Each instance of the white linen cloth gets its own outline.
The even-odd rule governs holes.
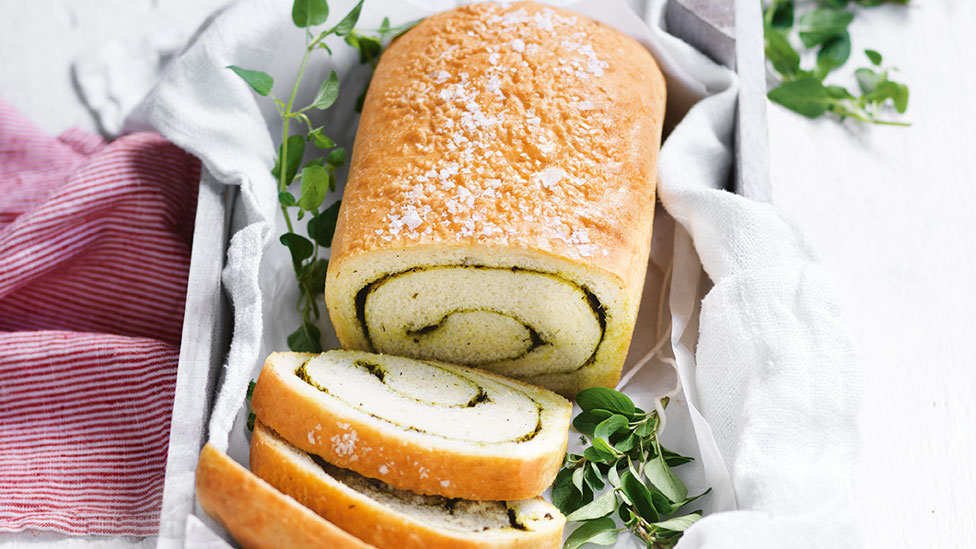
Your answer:
[[[694,104],[668,137],[660,154],[660,200],[679,225],[673,229],[674,268],[669,303],[673,318],[671,341],[684,396],[669,408],[665,443],[699,458],[695,468],[680,472],[693,490],[710,485],[714,492],[701,502],[707,516],[686,533],[679,548],[792,547],[859,546],[852,510],[852,469],[856,445],[857,378],[852,345],[841,321],[827,275],[804,237],[770,207],[723,191],[732,163],[732,136],[737,88],[734,76],[661,29],[662,0],[652,0],[646,8],[646,25],[619,2],[592,0],[568,6],[619,28],[651,49],[669,78],[669,116],[673,120]],[[268,351],[283,348],[285,334],[296,324],[287,252],[274,241],[279,233],[275,182],[269,172],[281,123],[267,98],[256,97],[243,81],[223,67],[231,64],[268,71],[276,78],[275,93],[284,97],[293,82],[302,48],[302,35],[290,22],[290,2],[283,0],[244,0],[216,15],[172,64],[130,121],[129,129],[144,122],[198,157],[217,182],[238,187],[240,194],[223,282],[235,308],[233,339],[209,425],[210,441],[244,463],[247,449],[241,425],[245,390]],[[366,4],[360,26],[374,29],[385,14],[396,24],[455,5],[454,1],[418,0],[411,4],[373,1]],[[338,47],[330,66],[312,61],[300,96],[309,98],[330,67],[338,69],[343,82],[362,77],[348,48]],[[163,516],[160,545],[209,544],[199,522]],[[355,94],[340,94],[340,103],[325,115],[326,127],[345,129],[332,137],[350,147],[355,119],[349,118]],[[167,496],[192,503],[192,481],[183,478],[167,484]],[[626,387],[639,403],[651,398],[643,370]],[[334,20],[349,10],[351,0],[330,2]],[[619,547],[634,546],[630,536],[622,535]],[[701,300],[709,279],[715,284]]]

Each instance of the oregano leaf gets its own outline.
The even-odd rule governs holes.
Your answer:
[[[314,108],[319,110],[323,110],[327,109],[333,105],[338,97],[339,89],[338,74],[333,70],[328,78],[322,82],[318,91],[312,102],[308,108]]]
[[[317,326],[308,321],[303,321],[297,330],[287,336],[287,343],[292,351],[298,352],[321,353],[322,349],[320,341],[321,337],[320,331]]]
[[[880,66],[883,62],[883,58],[881,54],[875,50],[870,49],[866,49],[865,52],[871,63],[876,66]]]
[[[289,249],[296,273],[301,270],[302,262],[313,254],[314,250],[313,244],[307,239],[298,234],[289,232],[282,235],[279,240],[283,244]]]
[[[569,514],[566,518],[569,521],[584,521],[604,517],[612,513],[617,506],[616,491],[611,490]]]
[[[824,114],[830,106],[833,100],[821,82],[816,77],[805,77],[796,80],[784,83],[768,92],[768,98],[772,101],[780,104],[808,118],[816,118]]]
[[[629,418],[634,416],[635,406],[632,400],[624,394],[609,388],[601,387],[592,387],[580,391],[576,396],[576,402],[584,411],[599,410],[604,410],[615,413],[620,414]]]
[[[235,65],[230,65],[226,67],[234,72],[242,79],[257,93],[262,96],[267,96],[270,92],[273,86],[273,78],[269,75],[261,71],[244,69]]]
[[[294,24],[300,28],[304,28],[324,23],[328,17],[329,11],[327,0],[295,0],[293,4],[292,13],[292,19]]]
[[[343,36],[352,31],[358,21],[364,0],[360,0],[352,10],[330,31],[339,36]]]
[[[564,549],[578,549],[587,543],[592,543],[598,545],[611,545],[615,543],[617,538],[617,534],[616,525],[612,518],[606,517],[585,522],[568,537],[564,545]]]
[[[328,173],[323,166],[315,165],[303,167],[301,183],[301,193],[297,202],[298,206],[307,211],[317,211],[323,202],[329,187],[329,180]]]
[[[320,214],[309,221],[308,228],[309,234],[318,245],[324,248],[331,248],[341,203],[341,201],[336,201]]]

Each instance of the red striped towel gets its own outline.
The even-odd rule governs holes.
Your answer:
[[[0,100],[0,533],[33,528],[73,534],[151,535],[157,532],[199,175],[199,161],[154,133],[129,135],[107,144],[98,137],[72,129],[56,139],[46,136]]]

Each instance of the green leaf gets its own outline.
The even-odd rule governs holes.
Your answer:
[[[853,19],[852,13],[832,8],[820,8],[801,15],[796,23],[800,38],[806,47],[811,47],[825,42],[845,31]]]
[[[653,522],[659,520],[659,515],[653,504],[650,490],[633,474],[628,470],[623,473],[620,478],[621,482],[621,489],[632,503],[638,515],[649,522]]]
[[[604,420],[595,428],[593,436],[599,439],[603,439],[609,441],[611,436],[621,429],[628,425],[628,419],[622,415],[616,414]]]
[[[607,516],[617,508],[616,490],[611,490],[602,495],[591,502],[583,506],[566,516],[566,521],[577,521],[575,522],[590,520]]]
[[[602,475],[596,463],[592,462],[589,462],[584,473],[584,482],[595,492],[602,490],[606,486],[602,479]]]
[[[250,381],[248,385],[248,386],[246,394],[246,400],[250,401],[253,395],[254,387],[255,389],[256,384],[254,381]]]
[[[817,56],[817,63],[815,72],[817,77],[822,80],[830,72],[846,63],[851,54],[851,42],[849,33],[845,31],[825,42],[821,47]]]
[[[351,33],[345,37],[345,42],[351,46],[359,52],[359,62],[362,64],[367,64],[374,67],[382,52],[383,47],[381,42],[375,38]]]
[[[643,423],[636,428],[635,432],[639,437],[644,438],[650,437],[657,430],[658,422],[656,415],[648,417]]]
[[[573,471],[572,478],[572,482],[576,489],[582,492],[583,491],[584,481],[585,468],[581,467]]]
[[[890,81],[886,83],[893,86],[892,99],[897,112],[904,114],[907,109],[909,98],[909,91],[906,85]]]
[[[843,8],[847,6],[850,0],[820,0],[824,3],[830,6],[838,8]]]
[[[612,464],[607,473],[607,478],[610,484],[615,488],[620,486],[620,476],[616,464]]]
[[[873,65],[879,66],[883,63],[883,58],[881,54],[875,50],[869,49],[865,49],[865,53]]]
[[[568,513],[570,507],[580,499],[581,493],[573,484],[573,470],[563,468],[557,475],[552,486],[552,502],[562,513]]]
[[[816,77],[806,77],[784,83],[770,91],[768,95],[770,100],[809,118],[816,118],[824,114],[834,101],[826,89]]]
[[[297,27],[302,28],[320,24],[325,22],[328,16],[329,12],[328,4],[326,0],[295,0],[292,9],[292,20]]]
[[[773,10],[769,17],[770,25],[774,28],[788,30],[794,25],[794,4],[793,0],[786,0],[784,1],[775,1],[768,9]]]
[[[682,532],[686,530],[699,520],[702,516],[700,512],[697,512],[686,515],[672,518],[668,520],[652,523],[652,525],[659,529],[674,532]]]
[[[249,411],[246,425],[248,430],[249,431],[253,431],[255,422],[256,420],[256,415],[253,411]]]
[[[588,543],[592,543],[598,545],[611,545],[616,542],[617,536],[616,524],[612,518],[606,517],[585,522],[566,539],[563,549],[577,549]]]
[[[308,228],[308,233],[317,244],[325,248],[331,248],[341,203],[341,201],[336,201],[320,214],[309,221]]]
[[[316,146],[323,149],[327,149],[335,147],[336,143],[329,137],[324,134],[322,127],[317,127],[308,133],[307,140],[312,142]]]
[[[652,492],[652,498],[656,508],[662,516],[674,513],[676,511],[683,506],[698,499],[711,492],[711,488],[708,488],[703,492],[695,496],[676,502],[670,502],[663,495],[656,492]]]
[[[269,75],[261,71],[250,70],[241,68],[235,65],[226,66],[241,78],[257,93],[263,96],[267,96],[270,92],[273,86],[273,78]]]
[[[660,454],[646,463],[643,471],[644,475],[650,483],[672,502],[681,501],[687,497],[687,489],[684,484],[667,465],[663,456]]]
[[[601,458],[601,459],[591,461],[601,461],[612,460],[616,458],[616,454],[614,450],[606,440],[599,438],[594,438],[592,441],[592,446],[587,450],[591,449],[595,450]]]
[[[626,453],[635,447],[639,439],[633,432],[626,437],[614,444],[614,448],[620,452]]]
[[[321,336],[320,331],[315,325],[308,321],[304,321],[297,330],[287,337],[287,342],[291,350],[297,352],[303,352],[318,353],[322,352],[320,340]]]
[[[285,191],[278,194],[280,204],[286,207],[291,207],[296,205],[297,203],[296,199],[292,193]]]
[[[582,412],[576,416],[573,421],[573,425],[576,430],[588,436],[593,436],[596,427],[600,422],[613,415],[612,413],[605,410],[593,410],[588,412]]]
[[[280,240],[282,244],[289,248],[296,273],[300,271],[302,262],[313,254],[314,250],[313,244],[307,239],[298,234],[289,232],[281,235]]]
[[[328,154],[326,162],[331,166],[336,167],[342,166],[345,162],[346,158],[346,149],[340,147],[333,150]]]
[[[799,71],[800,61],[799,55],[790,43],[784,33],[771,27],[767,26],[765,30],[765,53],[776,71],[785,76],[791,76],[795,74]]]
[[[635,406],[632,400],[624,394],[609,388],[599,387],[592,387],[580,391],[576,396],[576,402],[584,411],[599,410],[604,410],[623,415],[629,418],[634,416]]]
[[[334,33],[339,36],[343,36],[352,31],[358,21],[364,0],[360,0],[356,5],[330,32]]]
[[[829,96],[835,99],[844,100],[849,100],[854,98],[847,89],[841,86],[831,85],[826,87]],[[688,458],[689,460],[692,458]]]
[[[339,83],[337,73],[333,70],[330,75],[321,85],[316,95],[308,108],[314,108],[320,110],[325,110],[332,106],[336,100],[339,92]]]
[[[305,211],[317,211],[323,202],[327,193],[329,184],[329,177],[327,172],[324,167],[313,165],[304,167],[302,172],[301,189],[301,193],[296,204]]]
[[[324,293],[328,264],[328,259],[320,258],[303,268],[301,275],[301,281],[311,290],[312,294],[316,296]]]
[[[868,68],[860,68],[855,71],[855,77],[863,94],[868,94],[872,93],[876,90],[877,86],[883,79],[881,75]]]
[[[304,139],[301,135],[295,134],[288,137],[287,142],[287,156],[286,163],[285,184],[288,185],[293,181],[300,165],[304,153],[305,143]],[[276,163],[272,171],[272,175],[277,179],[280,175],[280,164],[282,147],[279,147]]]

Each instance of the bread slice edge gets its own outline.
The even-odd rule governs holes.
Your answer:
[[[257,421],[252,438],[250,464],[254,473],[325,518],[358,537],[381,548],[430,549],[531,548],[559,548],[566,519],[555,507],[541,499],[506,503],[511,518],[520,528],[492,529],[480,532],[466,532],[445,528],[401,512],[358,491],[331,476],[306,454],[283,439],[266,426]]]

